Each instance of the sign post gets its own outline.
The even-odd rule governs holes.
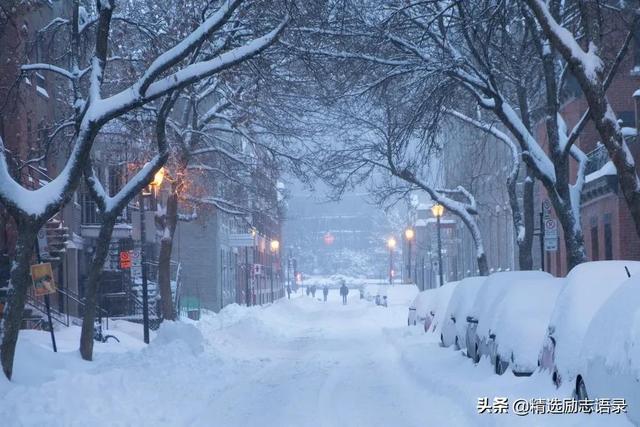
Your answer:
[[[50,300],[49,295],[56,292],[56,286],[54,281],[52,267],[50,263],[39,263],[31,266],[31,275],[36,297],[37,296],[44,296],[44,298],[49,326],[51,336],[53,351],[57,353],[57,348],[50,309]]]

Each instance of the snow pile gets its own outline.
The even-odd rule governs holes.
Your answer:
[[[419,292],[419,291],[416,285],[409,285],[381,286],[381,288],[385,288],[387,294],[380,294],[387,296],[388,304],[401,305],[405,306],[413,300],[415,299]]]
[[[503,360],[507,361],[514,355],[514,370],[521,372],[533,372],[536,368],[538,355],[543,345],[552,311],[559,293],[567,281],[563,278],[550,278],[545,280],[519,280],[507,289],[503,299],[496,308],[496,316],[492,319],[490,330],[496,335],[497,353]]]
[[[198,328],[191,324],[180,322],[168,321],[164,321],[158,331],[155,339],[151,342],[150,349],[160,349],[164,352],[169,345],[176,345],[189,350],[191,354],[198,355],[204,351],[204,337]]]
[[[597,261],[577,265],[567,276],[567,284],[558,297],[557,302],[552,314],[549,326],[551,334],[556,341],[555,350],[555,364],[561,375],[567,374],[571,377],[575,376],[577,368],[580,364],[579,352],[590,322],[597,311],[618,287],[628,278],[625,267],[628,268],[632,277],[640,273],[640,261]]]
[[[449,304],[445,313],[441,329],[443,337],[443,343],[447,346],[454,344],[457,335],[459,344],[464,348],[466,330],[467,326],[466,318],[469,314],[480,288],[487,278],[485,277],[470,277],[462,280],[453,292]]]

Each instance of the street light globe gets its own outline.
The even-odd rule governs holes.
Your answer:
[[[387,241],[387,245],[389,249],[394,249],[396,245],[396,241],[394,237],[390,237]]]
[[[444,206],[440,204],[436,203],[431,208],[432,214],[436,217],[441,217],[444,213]]]
[[[407,240],[411,240],[414,238],[415,234],[413,229],[411,228],[407,228],[405,231],[405,236]]]
[[[270,246],[271,252],[277,252],[279,249],[280,244],[279,241],[274,239],[270,242]]]
[[[154,187],[158,187],[162,184],[164,177],[165,173],[165,169],[166,168],[162,167],[155,173],[153,181],[149,184]]]

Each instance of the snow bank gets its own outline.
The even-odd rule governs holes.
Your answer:
[[[485,277],[470,277],[462,280],[454,290],[445,313],[441,329],[444,343],[447,346],[454,344],[456,335],[459,337],[459,344],[464,348],[466,330],[467,324],[466,319],[474,303],[479,290],[487,278]]]
[[[174,344],[178,344],[187,348],[194,355],[201,354],[204,350],[204,337],[198,328],[192,324],[185,323],[177,321],[164,321],[161,325],[158,331],[155,339],[151,342],[150,347],[152,349]]]
[[[505,361],[514,356],[514,370],[522,372],[532,372],[536,369],[538,356],[545,339],[550,318],[558,296],[567,281],[563,278],[549,278],[545,280],[540,279],[532,280],[519,280],[507,288],[505,295],[496,308],[496,316],[491,320],[490,331],[496,335],[497,353]]]
[[[575,376],[580,365],[579,355],[583,340],[590,322],[597,311],[618,287],[628,278],[626,273],[625,266],[629,269],[631,276],[640,274],[640,261],[595,261],[581,264],[575,267],[567,276],[567,284],[558,297],[557,302],[552,314],[549,327],[552,337],[556,340],[555,351],[555,364],[561,375],[571,377]]]

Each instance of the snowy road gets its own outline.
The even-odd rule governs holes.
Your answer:
[[[47,350],[47,335],[39,332],[25,332],[21,340],[14,384],[0,379],[0,425],[17,426],[148,426],[388,426],[559,425],[628,425],[626,418],[618,416],[500,415],[477,415],[477,397],[506,396],[512,398],[567,397],[567,390],[555,390],[544,374],[528,378],[494,375],[485,361],[476,367],[458,352],[440,347],[418,327],[406,328],[407,301],[398,296],[390,307],[385,309],[354,297],[347,306],[342,306],[335,294],[327,304],[305,297],[281,301],[271,306],[247,309],[236,306],[227,307],[221,314],[208,316],[198,323],[171,325],[159,333],[147,349],[136,338],[139,327],[123,323],[114,328],[123,344],[98,344],[96,362],[82,362],[75,350],[77,331],[75,327],[59,333],[63,352],[56,355]]]

